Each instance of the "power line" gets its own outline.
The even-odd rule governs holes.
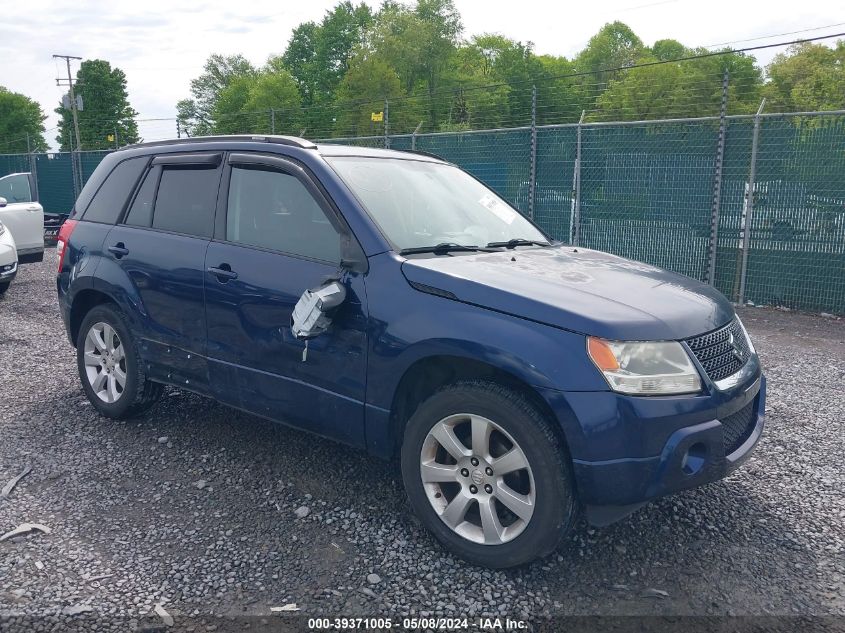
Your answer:
[[[762,40],[774,37],[779,37],[820,30],[830,28],[845,26],[845,22],[841,23],[832,24],[804,29],[790,32],[786,32],[755,37],[746,39],[724,42],[712,44],[704,45],[703,48],[709,48],[719,46],[723,46],[735,44]]]

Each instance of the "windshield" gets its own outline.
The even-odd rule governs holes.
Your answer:
[[[492,242],[507,242],[511,240],[546,241],[542,233],[490,189],[456,167],[439,163],[412,160],[354,157],[326,157],[328,161],[363,204],[382,231],[398,250],[403,250],[445,244],[473,246],[484,246]]]

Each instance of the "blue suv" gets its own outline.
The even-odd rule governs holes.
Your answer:
[[[615,521],[651,499],[722,478],[748,457],[763,431],[765,382],[753,345],[730,303],[715,289],[698,281],[613,255],[554,242],[494,192],[454,165],[417,153],[314,144],[299,138],[228,136],[136,145],[108,155],[91,176],[59,234],[57,289],[62,318],[76,352],[82,385],[91,403],[103,415],[119,419],[146,411],[169,385],[206,395],[237,409],[295,426],[386,458],[398,456],[409,501],[425,526],[449,549],[471,562],[492,567],[513,567],[555,550],[581,510],[597,526]]]

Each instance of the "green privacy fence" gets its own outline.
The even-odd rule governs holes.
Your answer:
[[[432,153],[461,166],[499,193],[556,239],[629,257],[711,282],[732,300],[818,311],[845,313],[845,112],[738,116],[617,123],[588,123],[481,131],[345,138],[325,141]],[[67,212],[75,197],[69,154],[0,155],[0,175],[35,168],[41,199],[47,211]],[[83,182],[106,153],[93,152],[80,154]],[[724,139],[720,152],[720,129]]]

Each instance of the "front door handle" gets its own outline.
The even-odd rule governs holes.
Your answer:
[[[39,210],[37,206],[31,206],[26,209],[30,212],[36,212]]]
[[[224,263],[217,267],[208,267],[206,271],[216,276],[221,283],[224,283],[229,280],[237,279],[238,275],[236,272],[232,271],[230,266]]]
[[[129,254],[129,251],[121,241],[116,244],[108,247],[108,251],[113,254],[115,258],[119,259]]]

